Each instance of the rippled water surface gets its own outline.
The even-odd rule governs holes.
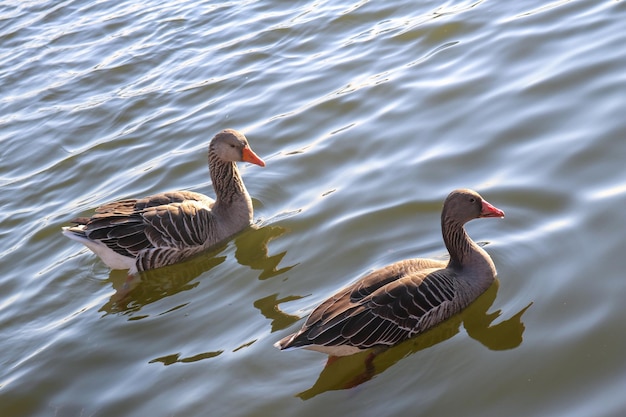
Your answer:
[[[626,2],[613,0],[547,1],[255,1],[223,2],[44,0],[0,3],[0,362],[0,416],[448,416],[622,416],[626,414],[625,315],[626,133]],[[468,224],[469,233],[493,256],[500,281],[464,312],[426,334],[382,353],[368,369],[362,353],[326,364],[327,356],[307,350],[279,352],[272,343],[296,330],[314,306],[367,271],[407,257],[445,256],[439,225],[441,203],[450,190],[471,187],[507,213],[504,220],[484,219]],[[208,255],[146,274],[128,286],[125,272],[111,271],[89,251],[59,233],[72,217],[91,214],[103,202],[175,189],[189,189],[213,195],[205,161],[209,138],[225,127],[241,129],[268,166],[241,165],[244,181],[254,201],[256,226]]]

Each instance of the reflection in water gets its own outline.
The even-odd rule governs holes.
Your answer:
[[[258,228],[255,226],[251,227],[252,232],[238,235],[235,241],[236,249],[235,256],[239,264],[247,266],[254,270],[260,270],[261,272],[258,278],[262,280],[279,275],[288,271],[298,264],[277,269],[279,264],[285,255],[286,251],[281,252],[273,256],[269,256],[267,246],[270,241],[282,235],[288,230],[284,227],[272,225],[268,225]]]
[[[182,263],[132,275],[128,275],[124,272],[112,271],[109,278],[116,292],[112,295],[107,303],[102,306],[100,310],[108,314],[121,313],[129,315],[136,313],[146,306],[163,298],[192,289],[199,285],[199,282],[191,282],[194,278],[227,260],[225,256],[211,256],[215,251],[210,254],[204,254]],[[132,320],[138,320],[146,316],[133,316]]]
[[[224,262],[227,257],[219,254],[224,250],[226,244],[179,264],[140,273],[129,277],[125,272],[117,271],[112,271],[109,278],[116,292],[112,295],[107,303],[102,306],[100,310],[108,314],[121,313],[131,315],[138,312],[145,306],[169,296],[195,288],[200,283],[195,278]],[[289,271],[293,266],[278,269],[278,265],[287,252],[268,256],[268,244],[271,240],[280,236],[285,233],[286,229],[279,226],[269,225],[261,227],[252,226],[236,236],[234,242],[236,247],[235,256],[239,264],[261,271],[258,279],[265,279]],[[134,315],[131,319],[138,320],[146,317]]]
[[[279,304],[300,299],[303,297],[299,296],[291,296],[280,299],[277,299],[278,294],[273,294],[260,299],[254,302],[254,306],[260,310],[263,315],[271,321],[271,333],[288,327],[299,320],[300,320],[300,317],[296,315],[291,315],[283,312],[278,308]]]
[[[491,325],[501,314],[500,309],[492,313],[487,312],[495,300],[499,283],[497,279],[491,287],[466,309],[430,330],[418,336],[408,340],[396,346],[377,351],[373,349],[342,357],[330,357],[314,385],[307,390],[296,395],[305,401],[326,391],[352,388],[366,382],[387,369],[403,358],[439,343],[450,338],[459,332],[459,328],[462,322],[468,335],[492,350],[503,350],[515,348],[521,344],[524,327],[521,318],[524,312],[529,308],[532,303],[525,307],[512,317],[497,324]]]
[[[149,361],[149,363],[155,363],[159,362],[166,366],[171,365],[177,363],[188,363],[216,357],[220,355],[225,351],[220,350],[219,351],[207,352],[195,355],[188,357],[180,358],[180,354],[173,354],[160,357]]]

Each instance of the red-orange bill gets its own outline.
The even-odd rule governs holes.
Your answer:
[[[246,162],[252,163],[258,165],[262,167],[265,167],[265,162],[258,156],[253,152],[249,146],[245,146],[243,149],[242,154],[242,160]]]
[[[504,212],[487,202],[488,201],[483,200],[482,203],[482,208],[481,212],[480,217],[500,217],[500,218],[504,217]]]

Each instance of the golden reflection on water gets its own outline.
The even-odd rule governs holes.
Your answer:
[[[293,295],[278,299],[278,294],[275,293],[254,302],[254,306],[259,309],[264,316],[271,321],[271,331],[272,333],[286,328],[298,321],[300,317],[296,315],[287,314],[280,310],[279,305],[283,303],[300,299],[304,297]]]

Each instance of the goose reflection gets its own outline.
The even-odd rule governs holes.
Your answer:
[[[462,323],[468,335],[491,350],[505,350],[515,348],[521,344],[525,327],[521,319],[523,314],[533,304],[530,303],[509,319],[493,324],[503,313],[499,310],[492,312],[488,312],[496,297],[500,281],[496,280],[492,286],[463,311],[428,331],[393,347],[377,350],[371,349],[348,356],[338,357],[330,356],[324,368],[312,387],[295,395],[305,401],[327,391],[353,388],[371,379],[404,358],[448,339],[457,334]]]
[[[278,299],[278,294],[272,294],[254,302],[254,306],[259,309],[262,314],[271,322],[271,333],[286,328],[300,320],[300,316],[288,314],[280,310],[279,305],[286,302],[293,301],[303,298],[302,296],[290,296]]]
[[[228,257],[222,253],[229,244],[226,244],[181,263],[153,270],[142,272],[131,276],[119,271],[112,271],[109,277],[115,292],[100,310],[108,314],[120,313],[129,315],[140,311],[143,307],[169,296],[192,289],[199,285],[199,281],[194,279],[224,262]],[[231,241],[235,246],[235,258],[239,264],[260,272],[258,279],[263,280],[283,273],[291,269],[295,265],[279,268],[280,263],[285,255],[286,251],[270,256],[268,252],[268,245],[270,241],[284,234],[287,229],[274,225],[258,226],[254,225],[240,233]]]

